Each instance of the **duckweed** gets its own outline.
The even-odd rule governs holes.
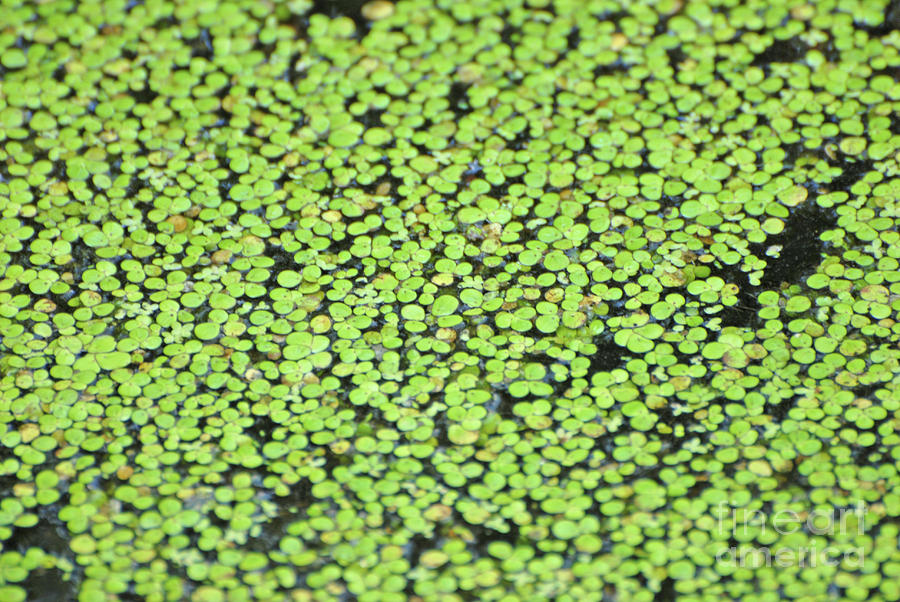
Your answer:
[[[900,8],[888,1],[743,2],[508,0],[87,2],[9,0],[0,11],[0,591],[1,600],[504,600],[898,600],[900,556],[900,178]]]

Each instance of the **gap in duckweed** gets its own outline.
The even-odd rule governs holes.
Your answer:
[[[758,257],[766,257],[767,265],[757,290],[780,289],[783,285],[802,282],[817,267],[824,257],[828,244],[820,238],[823,233],[835,227],[837,220],[837,215],[833,208],[821,207],[812,197],[801,205],[794,208],[785,222],[784,229],[778,234],[766,238],[765,242],[750,245],[751,252]]]
[[[278,513],[259,524],[259,534],[248,538],[246,545],[247,549],[263,553],[277,549],[280,541],[288,535],[290,526],[304,517],[304,510],[313,502],[308,490],[299,495],[290,495],[291,499],[283,498],[278,498],[276,504]]]
[[[27,593],[28,601],[51,602],[77,599],[84,576],[84,569],[77,562],[70,548],[71,539],[66,526],[58,517],[60,510],[65,506],[61,503],[40,506],[37,510],[38,521],[34,526],[14,528],[12,536],[4,542],[4,548],[14,550],[23,555],[30,549],[40,549],[56,558],[66,560],[74,569],[68,574],[58,567],[40,568],[29,573],[27,578],[21,584]]]
[[[592,341],[597,349],[590,357],[590,372],[594,373],[602,371],[608,372],[621,367],[627,360],[627,353],[618,345],[614,342],[612,334],[607,333],[593,337]]]
[[[38,509],[39,520],[34,526],[26,527],[16,527],[7,542],[12,547],[23,553],[30,547],[41,547],[48,552],[63,557],[69,555],[69,543],[70,539],[67,535],[66,527],[58,518],[59,510],[63,507],[62,503],[47,506],[43,506]]]
[[[73,600],[77,599],[80,581],[73,578],[66,579],[65,574],[60,569],[54,568],[38,569],[30,573],[26,579],[20,584],[27,594],[29,602],[58,602],[62,600]],[[39,542],[36,547],[44,547]]]
[[[870,159],[857,159],[853,160],[845,159],[846,160],[832,163],[841,167],[842,171],[841,174],[825,187],[832,191],[849,191],[851,187],[873,169],[875,163]]]
[[[678,599],[678,596],[675,589],[675,585],[676,581],[670,577],[668,577],[662,581],[659,592],[654,597],[654,602],[673,602]]]
[[[462,119],[472,111],[468,101],[467,92],[472,87],[472,82],[466,82],[456,79],[451,83],[447,98],[449,102],[450,106],[454,113],[456,119]]]
[[[859,398],[872,400],[874,401],[872,397],[875,392],[885,387],[885,383],[873,383],[865,385],[860,385],[852,388],[851,390],[855,396]]]
[[[721,313],[723,326],[738,326],[755,327],[760,321],[757,313],[760,307],[757,296],[760,291],[772,289],[778,290],[788,284],[804,282],[824,258],[831,245],[820,237],[837,225],[838,216],[834,207],[820,205],[816,200],[817,195],[825,193],[819,185],[811,182],[809,198],[791,211],[780,233],[767,236],[763,242],[749,244],[749,251],[757,257],[766,257],[767,265],[758,284],[752,284],[746,274],[741,273],[737,266],[729,266],[716,272],[728,282],[734,282],[739,285],[738,303],[724,309]],[[872,169],[872,161],[848,161],[843,163],[841,175],[825,186],[828,191],[846,191]],[[798,144],[786,146],[786,160],[791,166],[805,152]]]
[[[345,17],[351,19],[356,26],[356,35],[362,35],[368,28],[369,22],[363,15],[363,6],[370,0],[313,0],[312,5],[311,14],[321,14],[333,19],[339,17]]]
[[[781,40],[775,40],[762,52],[757,54],[750,66],[767,66],[773,63],[792,63],[804,58],[810,47],[804,40],[799,37],[790,37],[792,38]]]
[[[775,419],[780,421],[786,419],[791,409],[795,407],[796,403],[799,398],[799,395],[792,395],[792,396],[778,400],[777,403],[769,403],[770,410],[771,414]]]
[[[854,23],[857,28],[868,33],[871,37],[887,36],[893,31],[900,29],[900,1],[896,0],[890,0],[883,10],[884,17],[882,22],[878,25],[873,26],[868,24],[858,22]]]

